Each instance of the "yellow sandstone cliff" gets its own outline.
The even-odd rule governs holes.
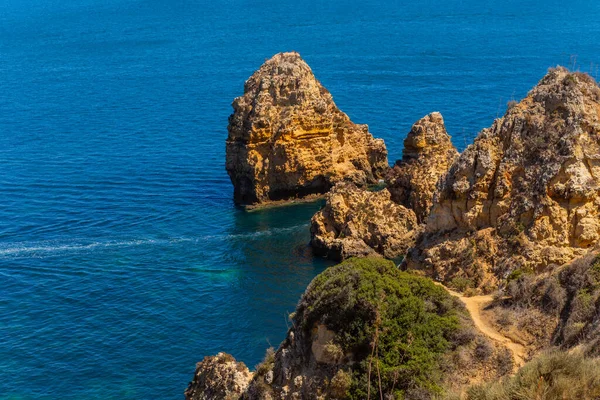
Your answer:
[[[495,121],[491,128],[484,129],[453,165],[445,178],[427,221],[427,227],[408,259],[408,267],[429,271],[434,278],[447,282],[457,277],[469,280],[473,286],[491,289],[512,272],[519,269],[540,272],[553,264],[563,264],[584,253],[600,239],[600,88],[590,76],[560,68],[551,70],[521,102],[512,106],[503,117]]]

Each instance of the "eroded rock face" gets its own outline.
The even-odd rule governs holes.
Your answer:
[[[197,364],[193,380],[189,385],[185,393],[186,400],[238,400],[246,390],[253,376],[244,363],[236,361],[231,355],[224,353],[219,353],[218,355],[205,357],[203,361]]]
[[[494,286],[515,269],[542,271],[550,264],[562,264],[582,254],[600,239],[600,89],[593,79],[585,74],[571,73],[562,67],[550,71],[528,95],[525,99],[512,107],[488,129],[484,129],[453,165],[443,181],[439,196],[433,205],[426,229],[409,258],[409,267],[428,269],[436,279],[447,281],[457,276],[470,278],[475,286]]]
[[[262,365],[263,371],[257,372],[257,376],[250,384],[244,396],[248,400],[286,399],[345,399],[346,390],[350,383],[350,376],[348,364],[348,358],[352,355],[346,355],[333,343],[334,333],[321,324],[316,324],[308,333],[301,329],[291,329],[270,362]],[[336,380],[343,381],[336,384]]]
[[[446,131],[442,115],[437,111],[426,116],[415,123],[404,142],[403,156],[387,174],[386,179],[392,200],[414,211],[420,223],[424,222],[428,215],[433,202],[433,198],[437,188],[437,184],[441,177],[446,174],[450,166],[458,156],[458,152],[451,142],[451,138]]]
[[[325,193],[337,182],[344,180],[353,182],[360,186],[377,182],[389,168],[387,162],[387,153],[383,140],[373,138],[366,125],[355,125],[335,104],[330,93],[317,81],[308,65],[303,61],[298,53],[280,53],[268,60],[246,82],[243,96],[236,98],[233,103],[234,113],[230,116],[228,130],[229,134],[226,144],[226,168],[233,184],[235,201],[240,204],[263,203]]]
[[[313,216],[311,223],[311,244],[317,254],[336,260],[340,260],[351,257],[373,255],[382,255],[388,258],[393,258],[403,255],[414,242],[418,225],[414,212],[390,200],[390,194],[386,189],[376,192],[372,192],[358,188],[352,183],[343,182],[338,184],[328,193],[325,207]]]

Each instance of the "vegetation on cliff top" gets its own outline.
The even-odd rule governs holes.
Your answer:
[[[294,318],[295,325],[308,332],[317,324],[324,324],[335,333],[334,343],[349,358],[357,363],[352,368],[353,378],[347,393],[347,398],[360,399],[383,395],[391,395],[395,398],[403,398],[407,392],[435,393],[441,390],[440,356],[456,345],[461,329],[461,313],[465,312],[457,300],[430,280],[399,271],[391,261],[375,258],[349,259],[327,270],[313,280],[300,302]]]

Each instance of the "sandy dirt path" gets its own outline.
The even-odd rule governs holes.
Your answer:
[[[478,296],[466,297],[459,293],[451,290],[444,286],[447,291],[452,295],[459,298],[465,305],[471,316],[476,328],[491,339],[502,344],[508,348],[512,353],[515,366],[517,368],[521,367],[525,362],[527,354],[526,348],[522,345],[513,341],[509,338],[505,336],[500,332],[482,316],[482,310],[494,300],[491,295],[483,296]]]

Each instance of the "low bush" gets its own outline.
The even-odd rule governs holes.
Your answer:
[[[476,343],[475,352],[476,357],[481,360],[487,360],[493,354],[494,350],[494,349],[491,344],[487,341],[482,340],[478,340]]]
[[[488,384],[474,386],[468,389],[466,396],[466,400],[575,400],[596,400],[600,398],[600,359],[585,358],[581,353],[571,353],[555,351],[541,355],[521,368],[516,375]]]
[[[348,397],[349,393],[352,383],[352,375],[342,369],[339,369],[332,379],[329,386],[329,392],[334,398],[343,399]]]
[[[495,363],[497,367],[497,375],[502,376],[506,375],[513,371],[514,365],[514,361],[513,356],[510,350],[505,348],[496,355],[495,359]]]
[[[462,277],[455,277],[451,280],[450,285],[452,288],[462,292],[469,288],[473,288],[473,283],[471,279]]]
[[[272,370],[275,360],[275,351],[273,347],[271,347],[266,350],[265,356],[262,362],[255,367],[256,375],[261,376],[265,375],[268,371]]]

